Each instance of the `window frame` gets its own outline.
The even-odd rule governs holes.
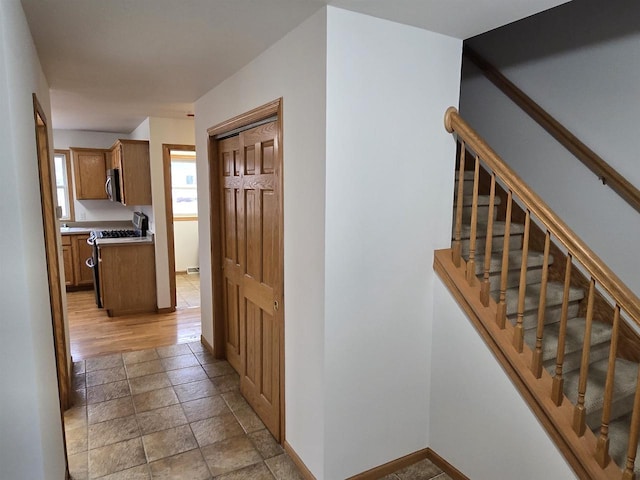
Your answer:
[[[197,170],[196,155],[185,155],[175,154],[170,150],[170,169],[174,161],[179,162],[185,162],[193,163]],[[172,207],[173,221],[198,221],[197,206],[197,200],[196,202],[196,215],[189,214],[185,214],[181,215],[175,213],[175,209]],[[174,188],[173,184],[174,178],[173,171],[171,171],[171,197],[174,202]],[[197,193],[197,173],[196,176],[196,181],[193,188]],[[183,188],[182,186],[177,188]]]
[[[64,156],[65,181],[66,180],[65,186],[66,196],[69,207],[69,215],[66,217],[62,217],[58,220],[71,222],[75,221],[74,195],[73,182],[73,175],[71,165],[71,159],[70,150],[60,149],[54,149],[54,178],[55,176],[55,157],[60,155]],[[56,177],[56,183],[55,187],[57,192],[58,186]],[[56,206],[57,204],[57,193],[56,194]]]

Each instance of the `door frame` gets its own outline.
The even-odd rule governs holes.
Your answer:
[[[67,341],[64,318],[63,287],[64,283],[61,276],[59,241],[60,232],[56,212],[56,204],[53,193],[54,172],[53,159],[49,145],[49,136],[48,121],[35,92],[32,96],[33,104],[34,127],[41,207],[44,237],[44,245],[51,316],[53,341],[58,390],[64,454],[66,466],[66,477],[69,477],[66,437],[64,426],[64,411],[71,406],[71,392],[70,359],[67,347]]]
[[[279,309],[280,319],[280,352],[279,365],[280,387],[280,435],[282,444],[286,442],[285,429],[285,351],[284,332],[285,328],[284,287],[284,215],[283,112],[283,98],[281,97],[273,101],[220,123],[207,129],[208,140],[207,144],[208,153],[210,209],[210,234],[213,317],[213,354],[215,358],[225,359],[225,341],[226,333],[223,306],[223,293],[222,222],[221,209],[222,205],[221,188],[222,171],[218,160],[217,143],[216,136],[228,133],[237,129],[241,129],[261,120],[277,115],[276,121],[278,128],[278,159],[280,167],[278,180],[280,185],[279,200],[280,217],[279,222],[279,250],[282,285],[280,286],[282,305]]]
[[[171,162],[171,150],[196,151],[195,145],[177,144],[162,144],[163,154],[163,164],[164,192],[166,223],[167,246],[168,256],[169,280],[171,304],[169,308],[162,311],[174,312],[177,305],[176,282],[175,257],[175,245],[173,216],[172,191]]]

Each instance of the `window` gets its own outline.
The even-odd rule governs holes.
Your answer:
[[[56,192],[57,206],[60,207],[61,213],[60,220],[74,221],[74,211],[73,198],[71,193],[72,189],[72,184],[70,156],[68,150],[55,150],[54,156],[54,160],[56,187]]]
[[[171,150],[171,157],[172,206],[174,219],[193,219],[197,218],[197,188],[196,161],[195,152]]]

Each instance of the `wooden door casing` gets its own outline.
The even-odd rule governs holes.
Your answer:
[[[241,392],[276,439],[284,443],[285,422],[284,391],[284,341],[282,213],[281,98],[208,129],[211,171],[211,227],[212,241],[212,290],[214,301],[214,325],[213,352],[218,358],[226,357],[240,375]],[[215,139],[233,130],[241,132],[234,137]]]

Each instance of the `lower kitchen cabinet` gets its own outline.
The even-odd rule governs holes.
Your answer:
[[[156,311],[157,305],[156,295],[155,252],[153,243],[125,243],[125,244],[99,245],[99,273],[102,304],[109,316],[115,316],[133,313],[152,312]]]
[[[62,235],[62,246],[64,262],[65,282],[66,287],[70,290],[82,287],[89,287],[93,285],[93,273],[91,268],[87,267],[85,263],[86,259],[92,255],[92,247],[86,243],[88,236],[87,234],[80,234],[76,235]]]

